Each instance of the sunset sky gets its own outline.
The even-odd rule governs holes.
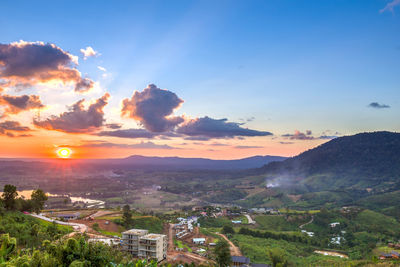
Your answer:
[[[274,1],[239,0],[221,1],[6,1],[0,3],[0,157],[56,157],[59,147],[69,147],[73,158],[112,158],[139,155],[195,157],[222,159],[240,158],[256,155],[275,155],[292,156],[339,136],[368,131],[400,131],[400,0]]]

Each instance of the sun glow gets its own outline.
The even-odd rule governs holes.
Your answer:
[[[63,147],[65,148],[59,148],[56,153],[57,153],[58,157],[63,158],[69,158],[72,152],[71,149],[67,148]]]

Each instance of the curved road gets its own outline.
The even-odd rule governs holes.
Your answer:
[[[77,223],[73,223],[65,222],[57,220],[51,219],[42,215],[32,214],[28,214],[31,216],[40,219],[50,222],[54,222],[57,224],[63,225],[72,226],[76,233],[77,232],[83,233],[85,232],[89,229],[88,228],[86,225]]]
[[[310,221],[299,226],[300,230],[301,229],[305,226],[312,223],[314,219],[314,217],[312,214],[311,219]]]
[[[223,234],[219,233],[215,233],[220,236],[226,240],[230,246],[230,250],[231,256],[243,256],[239,248]]]

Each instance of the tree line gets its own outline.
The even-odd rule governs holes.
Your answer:
[[[18,197],[18,192],[16,186],[9,184],[5,184],[3,190],[0,200],[0,212],[5,210],[10,211],[21,211],[34,212],[39,213],[43,209],[44,205],[48,198],[46,194],[41,189],[33,190],[32,194],[30,199],[26,199],[22,197]]]

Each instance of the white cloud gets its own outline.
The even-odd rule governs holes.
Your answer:
[[[388,11],[392,12],[394,11],[394,7],[400,5],[400,0],[392,0],[391,2],[387,3],[385,7],[378,12],[382,13]]]
[[[83,55],[84,56],[84,60],[85,60],[90,57],[94,57],[99,55],[98,51],[95,51],[92,47],[88,46],[88,47],[85,48],[87,49],[80,49],[80,51]]]

